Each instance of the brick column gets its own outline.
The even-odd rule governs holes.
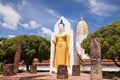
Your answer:
[[[60,65],[58,66],[57,75],[57,79],[68,79],[68,73],[67,66],[65,65]]]
[[[13,70],[14,65],[12,64],[7,64],[3,65],[3,76],[13,76],[14,75]]]
[[[80,76],[80,65],[73,65],[72,68],[72,76]]]
[[[101,49],[100,42],[100,38],[95,36],[92,36],[90,40],[90,51],[91,65],[91,80],[102,80],[102,72],[101,59]]]
[[[15,74],[18,73],[19,64],[20,60],[21,52],[21,41],[19,41],[17,47],[15,55],[14,64],[14,72]]]
[[[36,66],[37,65],[30,65],[30,73],[37,73]]]

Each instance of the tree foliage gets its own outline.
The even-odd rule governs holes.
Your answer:
[[[91,36],[96,35],[94,36],[99,36],[101,40],[101,48],[102,58],[112,59],[119,68],[120,66],[120,64],[117,64],[116,62],[116,58],[119,62],[120,60],[120,20],[118,20],[116,21],[111,23],[111,24],[104,26],[92,33],[88,35],[88,36],[83,42],[83,48],[85,49],[85,53],[91,54],[90,53],[90,41],[89,41],[91,37]]]
[[[5,61],[5,63],[13,63],[14,61],[15,54],[18,41],[22,41],[22,47],[21,56],[21,60],[24,60],[27,66],[27,68],[28,70],[28,66],[32,64],[33,62],[33,58],[38,58],[39,61],[46,60],[48,60],[50,57],[50,41],[43,37],[34,35],[21,35],[8,39],[4,40],[4,43],[3,41],[1,45],[0,43],[0,54],[2,57],[1,56],[1,60],[3,56],[3,61]]]
[[[3,57],[5,54],[2,48],[2,42],[3,42],[8,38],[0,37],[0,62],[3,62],[4,61],[4,57]]]

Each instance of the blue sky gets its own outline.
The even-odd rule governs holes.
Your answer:
[[[44,36],[48,38],[50,38],[50,35],[53,31],[55,23],[56,23],[61,16],[63,16],[70,21],[74,29],[74,32],[76,32],[76,27],[79,21],[81,16],[82,16],[87,23],[88,24],[89,32],[89,33],[94,32],[94,31],[102,26],[106,25],[116,20],[119,20],[120,18],[120,4],[119,6],[120,0],[0,0],[0,36],[9,37],[13,37],[17,35],[26,34],[32,34]]]

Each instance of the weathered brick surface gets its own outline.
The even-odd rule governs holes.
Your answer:
[[[14,74],[13,69],[14,65],[13,67],[13,64],[5,64],[3,67],[3,76],[12,76]]]
[[[72,76],[80,76],[80,65],[73,65],[72,68]]]
[[[58,79],[68,79],[68,73],[67,66],[65,65],[58,65],[57,76]]]
[[[15,55],[14,66],[14,72],[15,74],[18,73],[19,64],[20,60],[21,52],[21,41],[19,42],[18,43]]]
[[[37,73],[36,66],[37,65],[30,65],[30,73]]]
[[[68,79],[57,79],[56,75],[57,77],[57,74],[50,74],[50,72],[39,72],[36,74],[32,74],[24,72],[25,73],[17,73],[17,75],[10,76],[6,76],[0,75],[0,80],[90,80],[90,75],[89,74],[85,74],[81,73],[81,76],[76,76],[68,75]]]
[[[20,80],[20,78],[18,77],[0,77],[0,80]]]
[[[102,72],[101,59],[101,49],[100,42],[100,38],[95,36],[92,36],[90,40],[90,51],[91,65],[91,80],[102,80]]]

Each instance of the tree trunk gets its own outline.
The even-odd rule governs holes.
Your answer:
[[[113,62],[119,67],[120,67],[120,63],[119,65],[116,60],[113,58]]]

